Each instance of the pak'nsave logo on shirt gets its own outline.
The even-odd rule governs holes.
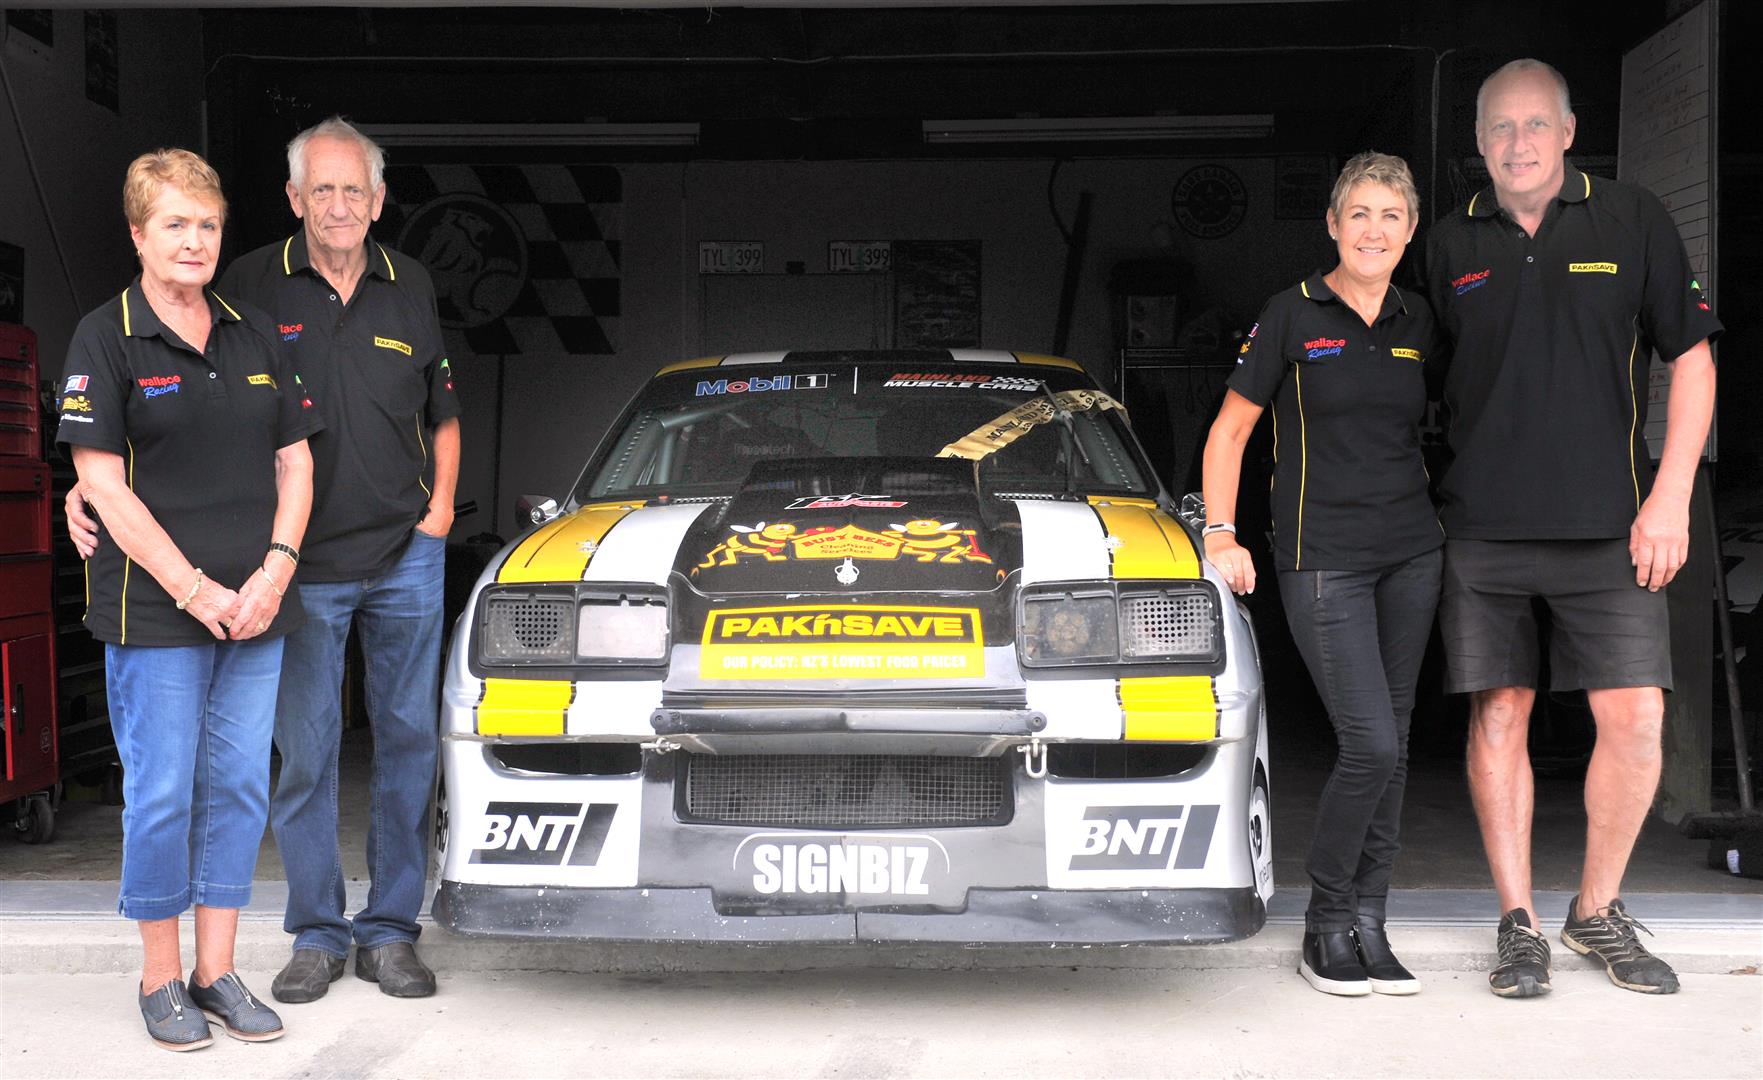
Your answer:
[[[1422,354],[1419,350],[1407,348],[1391,348],[1390,353],[1393,357],[1420,362],[1423,360]]]
[[[1613,275],[1618,274],[1618,264],[1610,262],[1576,262],[1569,265],[1569,273],[1603,273]]]
[[[264,373],[250,375],[246,378],[249,385],[260,386],[267,386],[273,389],[279,389],[279,387],[274,379],[271,375]]]
[[[398,340],[379,336],[375,336],[373,340],[376,347],[394,350],[402,353],[407,356],[413,356],[413,350],[411,345]]]

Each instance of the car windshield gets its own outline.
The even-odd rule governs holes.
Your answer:
[[[872,457],[937,457],[958,443],[955,455],[979,460],[979,483],[998,493],[1053,494],[1068,492],[1156,495],[1156,487],[1120,412],[1079,372],[1067,369],[980,364],[916,370],[882,364],[795,363],[687,370],[659,376],[647,386],[585,472],[576,495],[579,502],[618,498],[719,496],[735,493],[756,461]],[[1070,422],[1054,416],[1049,395],[1056,396]],[[1002,437],[998,429],[1014,413],[1020,420]]]

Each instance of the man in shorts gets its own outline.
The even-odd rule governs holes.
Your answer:
[[[1579,892],[1566,913],[1562,943],[1602,962],[1616,985],[1644,993],[1675,993],[1676,973],[1644,948],[1619,897],[1621,879],[1660,776],[1663,691],[1672,687],[1665,587],[1688,556],[1690,493],[1714,406],[1715,372],[1710,343],[1721,331],[1692,272],[1672,219],[1656,197],[1637,187],[1585,175],[1564,160],[1576,129],[1565,79],[1548,64],[1517,59],[1489,76],[1477,96],[1476,139],[1493,183],[1433,226],[1426,272],[1435,310],[1456,345],[1444,388],[1453,460],[1440,485],[1447,542],[1440,620],[1447,656],[1447,691],[1472,693],[1467,773],[1503,916],[1490,987],[1499,996],[1528,997],[1550,989],[1550,956],[1533,903],[1530,846],[1534,796],[1526,734],[1540,670],[1534,598],[1549,611],[1551,686],[1587,690],[1598,737],[1584,783],[1589,828]],[[1655,348],[1673,369],[1666,438],[1656,477],[1642,435],[1647,420],[1649,356]]]

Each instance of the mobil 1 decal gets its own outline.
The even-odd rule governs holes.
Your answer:
[[[1048,882],[1053,887],[1190,886],[1207,882],[1220,871],[1217,840],[1221,805],[1202,796],[1193,802],[1183,797],[1193,790],[1191,784],[1162,788],[1163,800],[1150,790],[1122,792],[1107,785],[1051,785],[1046,791],[1046,843]]]
[[[922,834],[861,833],[856,835],[790,832],[753,834],[743,839],[736,849],[732,868],[742,889],[760,897],[840,897],[852,900],[878,900],[921,901],[934,895],[948,879],[953,865],[947,850],[936,838]]]

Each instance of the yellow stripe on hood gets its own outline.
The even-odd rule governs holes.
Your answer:
[[[497,575],[497,582],[507,584],[580,580],[592,556],[593,549],[617,523],[632,511],[641,507],[642,501],[585,506],[548,524],[528,537],[509,555]]]
[[[1186,533],[1151,501],[1092,496],[1090,501],[1110,541],[1112,577],[1116,579],[1190,579],[1200,577],[1200,566],[1197,554]]]

